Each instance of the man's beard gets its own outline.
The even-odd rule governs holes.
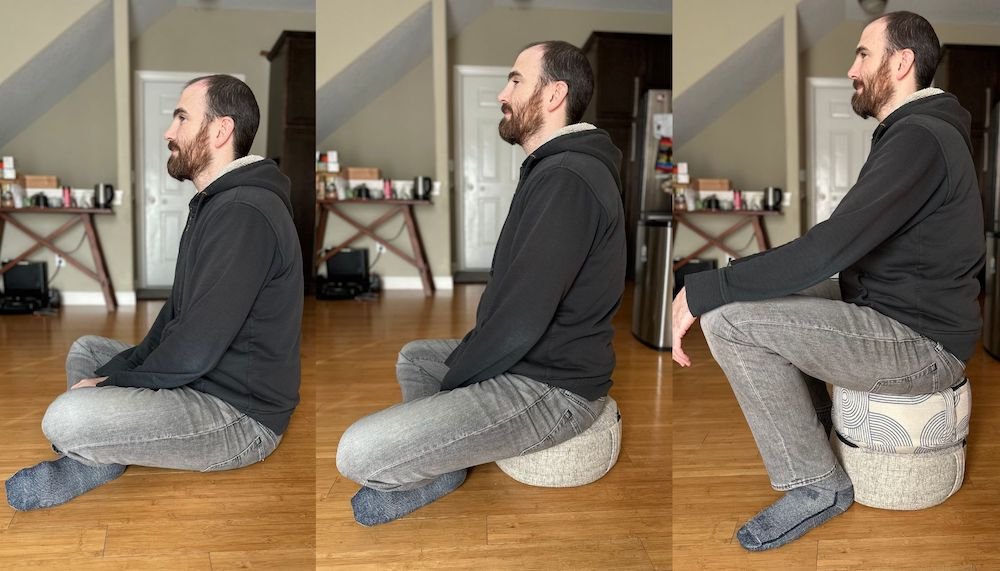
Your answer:
[[[863,89],[860,94],[856,92],[852,96],[851,102],[854,112],[864,119],[877,116],[878,112],[888,104],[895,94],[895,90],[891,82],[891,74],[889,68],[889,55],[884,55],[880,65],[872,77],[859,79]],[[859,81],[855,81],[854,85],[857,90]]]
[[[534,91],[523,109],[514,108],[506,103],[502,105],[501,110],[512,114],[509,119],[505,117],[500,120],[498,130],[502,139],[512,145],[521,145],[540,130],[543,124],[542,107],[542,86],[540,83]]]
[[[171,151],[178,150],[177,154],[169,157],[167,165],[167,171],[170,176],[180,181],[191,180],[209,165],[211,158],[209,151],[208,136],[208,125],[206,121],[192,142],[182,147],[175,141],[171,141],[167,146]]]

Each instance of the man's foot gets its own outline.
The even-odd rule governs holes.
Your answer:
[[[425,486],[411,490],[382,492],[363,486],[355,495],[351,501],[355,519],[360,525],[371,526],[387,523],[400,518],[434,501],[458,488],[465,480],[467,470],[463,469],[441,475]]]
[[[64,456],[54,461],[47,461],[19,471],[6,481],[6,491],[8,504],[16,510],[26,511],[60,505],[76,497],[118,477],[125,471],[126,466],[118,464],[109,464],[97,466],[90,466]]]
[[[853,486],[848,476],[838,464],[831,475],[815,483],[790,490],[781,499],[762,511],[749,521],[737,532],[736,536],[742,546],[750,551],[761,551],[779,547],[800,537],[810,530],[847,510],[853,502],[854,493]]]

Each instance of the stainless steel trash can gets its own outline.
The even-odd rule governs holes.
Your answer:
[[[671,339],[671,306],[673,285],[672,258],[672,218],[669,213],[659,214],[650,213],[644,216],[638,224],[633,305],[632,333],[638,340],[655,349],[663,351],[670,349]]]

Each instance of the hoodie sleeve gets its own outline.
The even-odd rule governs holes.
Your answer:
[[[513,241],[514,259],[501,279],[490,283],[489,288],[499,292],[497,310],[464,339],[462,345],[447,361],[450,368],[442,383],[442,391],[488,379],[507,371],[522,359],[547,330],[563,299],[576,278],[600,229],[603,209],[588,187],[587,182],[568,169],[558,168],[539,182],[537,189],[523,206],[524,212]]]
[[[934,194],[947,175],[943,152],[935,136],[926,127],[912,123],[902,123],[887,131],[856,183],[829,219],[816,225],[796,240],[722,269],[688,275],[685,279],[689,308],[695,317],[727,303],[775,298],[803,290],[851,266],[902,228],[931,200],[945,198]]]
[[[96,370],[96,376],[107,376],[113,373],[131,370],[141,365],[153,350],[159,345],[162,334],[166,325],[173,317],[172,297],[168,295],[167,299],[162,307],[149,331],[138,345],[125,350],[114,357],[107,363]]]
[[[213,370],[229,348],[248,316],[257,296],[268,278],[274,258],[277,254],[277,239],[265,216],[252,206],[242,203],[233,203],[205,221],[207,230],[199,243],[193,248],[196,261],[189,274],[191,281],[184,291],[184,310],[170,325],[169,332],[139,365],[132,370],[112,373],[100,386],[109,385],[158,389],[179,387],[195,381]]]

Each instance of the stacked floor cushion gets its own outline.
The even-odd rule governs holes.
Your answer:
[[[923,509],[941,503],[960,488],[964,477],[966,446],[971,408],[971,388],[967,378],[960,383],[939,393],[920,395],[887,395],[862,392],[833,387],[833,432],[830,439],[835,453],[854,484],[855,501],[872,507],[901,510]]]

